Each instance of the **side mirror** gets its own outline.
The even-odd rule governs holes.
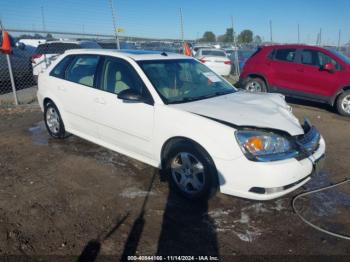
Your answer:
[[[324,64],[321,68],[322,70],[327,71],[331,73],[333,73],[335,70],[335,66],[331,63],[328,63]]]
[[[123,101],[134,102],[143,102],[143,99],[141,95],[136,91],[132,89],[127,89],[122,91],[116,96],[120,99],[125,100]]]
[[[24,50],[25,48],[25,44],[21,42],[16,42],[16,47],[20,49],[20,50]]]

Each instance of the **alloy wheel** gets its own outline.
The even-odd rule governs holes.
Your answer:
[[[350,113],[350,95],[348,95],[344,97],[341,103],[342,108],[346,113]]]
[[[46,122],[49,129],[52,133],[56,134],[59,132],[60,128],[60,121],[58,113],[55,108],[51,107],[47,109],[46,116]]]
[[[246,90],[250,92],[262,92],[262,88],[259,82],[255,81],[253,81],[249,82],[246,86]]]
[[[177,185],[180,189],[180,190],[184,192],[192,195],[200,192],[203,190],[205,182],[204,165],[193,155],[189,153],[185,152],[179,152],[173,159],[171,163],[171,173],[174,180]]]

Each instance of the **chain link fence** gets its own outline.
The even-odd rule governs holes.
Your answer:
[[[210,21],[205,14],[198,14],[198,21],[190,27],[198,28],[197,37],[192,36],[191,40],[185,37],[190,33],[186,30],[189,26],[186,18],[190,17],[192,13],[199,11],[189,8],[183,8],[181,12],[177,4],[168,2],[164,3],[150,1],[145,4],[135,4],[134,8],[130,8],[129,0],[108,0],[93,2],[87,2],[83,6],[79,0],[72,1],[56,0],[49,1],[41,0],[33,0],[19,7],[10,2],[3,3],[0,12],[0,19],[11,36],[12,53],[10,59],[14,85],[12,84],[6,55],[0,53],[0,105],[14,103],[16,94],[20,104],[33,102],[36,97],[36,82],[38,74],[46,69],[58,56],[68,49],[83,48],[101,48],[116,49],[118,45],[123,49],[135,49],[154,50],[179,53],[183,52],[182,44],[185,40],[192,46],[192,50],[197,46],[207,46],[225,49],[232,64],[232,70],[228,80],[233,83],[238,80],[240,72],[245,62],[257,49],[257,44],[243,45],[236,45],[231,35],[231,42],[218,42],[206,43],[200,42],[203,30],[215,31],[217,41],[224,38],[225,30],[237,37],[238,33],[230,17],[224,18],[228,25],[219,28],[215,26],[216,21]],[[350,45],[340,46],[340,51],[349,56],[350,52]],[[155,13],[154,5],[165,5],[161,13]],[[158,26],[150,26],[156,22]],[[12,89],[16,90],[14,95]]]
[[[38,31],[15,29],[10,28],[5,30],[11,34],[11,40],[12,52],[9,56],[11,63],[12,74],[14,81],[14,88],[11,82],[11,76],[5,53],[0,55],[0,104],[10,104],[15,102],[14,95],[18,97],[18,103],[22,104],[34,102],[36,94],[36,86],[38,75],[46,69],[59,55],[64,53],[66,50],[82,48],[93,48],[116,49],[118,45],[115,35],[101,34],[78,33],[51,31]],[[120,49],[151,50],[178,53],[183,53],[183,42],[179,40],[132,37],[118,37]],[[237,80],[239,76],[234,76],[239,65],[234,52],[228,54],[232,61],[232,76],[229,77],[232,83]],[[222,43],[221,46],[227,48],[227,50],[234,50],[232,45]],[[192,47],[196,46],[195,41],[188,41]],[[213,44],[207,43],[206,46],[214,46]],[[13,89],[17,90],[15,94],[12,93]]]

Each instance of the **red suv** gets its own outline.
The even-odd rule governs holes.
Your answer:
[[[282,93],[288,96],[311,100],[326,103],[336,107],[339,113],[346,116],[350,116],[350,58],[334,50],[311,46],[303,45],[273,45],[259,48],[257,52],[246,62],[240,77],[239,86],[249,91],[268,92],[277,92]]]

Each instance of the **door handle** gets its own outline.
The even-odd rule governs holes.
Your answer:
[[[296,70],[299,72],[304,72],[304,69],[300,68]]]
[[[106,101],[102,98],[95,98],[94,101],[95,103],[102,104],[106,104]]]
[[[56,88],[60,91],[65,91],[67,89],[65,87],[59,86]]]

